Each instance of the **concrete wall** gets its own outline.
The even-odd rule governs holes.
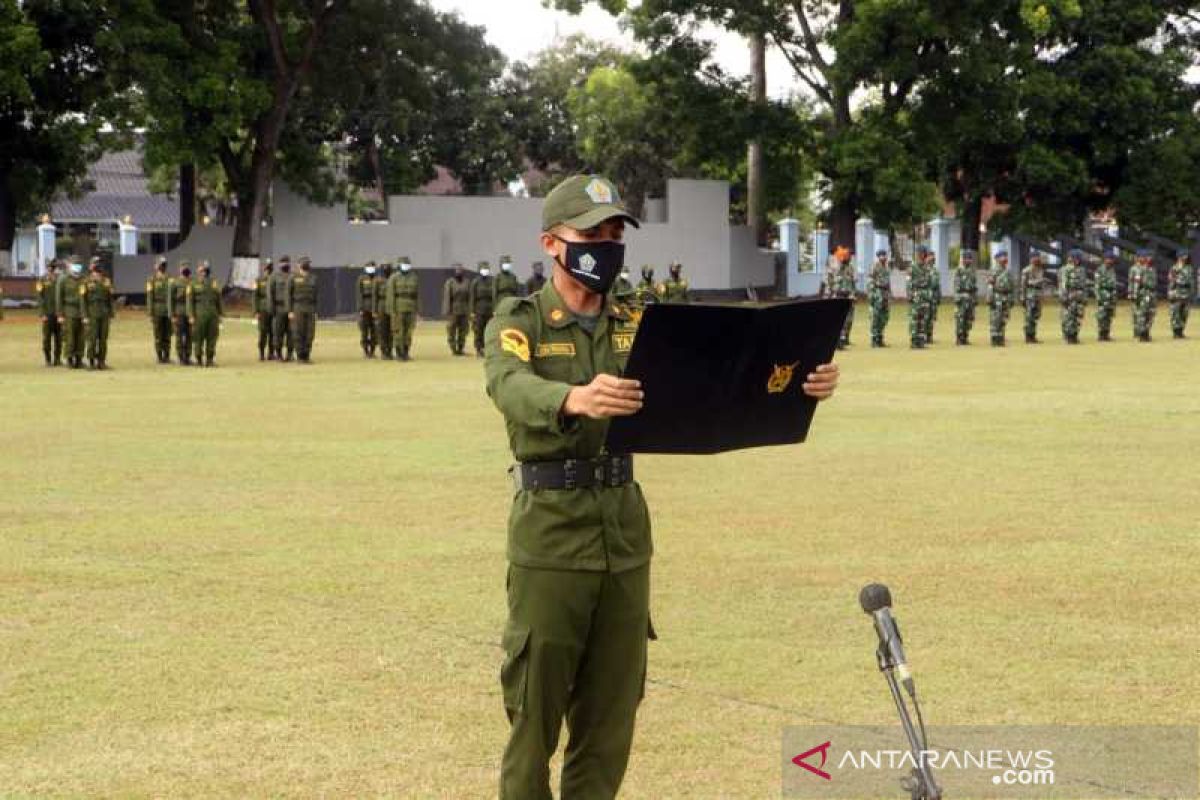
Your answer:
[[[418,269],[446,267],[457,261],[472,269],[481,259],[496,264],[501,254],[512,255],[519,278],[530,275],[529,265],[536,260],[546,261],[538,242],[543,201],[539,199],[476,197],[398,196],[389,197],[389,223],[350,224],[343,204],[325,208],[313,205],[280,183],[274,190],[273,228],[264,230],[263,256],[308,255],[317,268],[391,260],[407,254]],[[665,214],[665,222],[647,223],[627,233],[627,263],[635,274],[643,263],[654,264],[657,277],[665,277],[667,264],[678,259],[685,265],[685,277],[695,289],[723,290],[774,284],[774,253],[757,249],[749,228],[729,226],[728,184],[724,181],[670,180],[663,206],[654,210],[656,218]],[[189,238],[167,256],[173,267],[179,259],[210,259],[217,277],[225,279],[230,271],[232,228],[196,227]],[[141,292],[154,257],[117,257],[114,269],[119,292]]]

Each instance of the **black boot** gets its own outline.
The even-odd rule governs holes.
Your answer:
[[[45,367],[52,367],[52,361],[49,349],[44,351]]]
[[[1185,337],[1183,330],[1174,330],[1173,333],[1173,339],[1184,339]]]

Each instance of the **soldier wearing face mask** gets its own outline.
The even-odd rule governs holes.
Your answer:
[[[469,292],[470,304],[470,312],[472,323],[475,352],[477,357],[482,358],[484,354],[484,332],[488,323],[492,317],[495,306],[493,302],[495,278],[492,277],[489,262],[483,261],[478,264],[478,276],[471,283]]]
[[[512,257],[505,255],[500,258],[500,270],[493,283],[493,308],[497,307],[500,301],[507,297],[519,297],[521,293],[520,283],[513,271]]]
[[[445,283],[443,288],[442,313],[447,322],[447,341],[453,355],[460,356],[464,355],[465,342],[467,334],[470,309],[470,285],[462,264],[456,263],[453,267],[453,274]]]

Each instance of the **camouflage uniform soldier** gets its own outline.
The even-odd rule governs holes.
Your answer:
[[[360,333],[360,345],[365,358],[373,358],[376,346],[375,329],[376,296],[375,281],[376,268],[373,262],[367,262],[362,275],[358,279],[356,283],[356,294],[359,318],[358,322]]]
[[[1097,310],[1096,315],[1099,341],[1111,341],[1111,329],[1118,299],[1118,290],[1117,277],[1115,269],[1116,257],[1107,253],[1095,273],[1094,280],[1094,293],[1097,303]]]
[[[960,252],[959,264],[952,276],[956,302],[955,313],[956,344],[960,346],[968,345],[970,332],[974,322],[978,295],[978,289],[976,269],[976,256],[973,250],[965,249]]]
[[[681,278],[683,267],[682,263],[674,262],[669,267],[670,276],[659,288],[659,295],[664,303],[686,304],[690,302],[690,295],[688,283]]]
[[[926,321],[925,339],[927,344],[933,344],[933,336],[942,299],[942,288],[940,274],[936,260],[936,255],[930,250],[926,251],[926,277],[928,289],[927,298],[928,312],[925,317]]]
[[[922,349],[928,345],[927,333],[929,329],[930,300],[931,296],[930,279],[928,266],[929,250],[922,244],[917,249],[908,277],[907,293],[910,306],[909,328],[910,332],[910,346],[914,349]]]
[[[995,253],[995,265],[988,275],[988,281],[991,291],[989,307],[989,323],[992,346],[1005,346],[1006,327],[1013,302],[1014,285],[1012,276],[1009,270],[1009,259],[1006,251],[1000,250]]]
[[[394,272],[393,267],[390,263],[384,263],[375,280],[375,304],[376,340],[383,360],[394,360],[393,323],[387,300],[387,286]]]
[[[532,264],[532,274],[525,284],[525,295],[530,296],[540,291],[545,284],[544,267],[542,261],[537,261]]]
[[[177,277],[170,281],[168,296],[168,310],[173,322],[178,363],[182,365],[190,365],[192,347],[191,328],[186,310],[188,290],[191,284],[191,273],[190,262],[181,260]]]
[[[447,339],[452,355],[463,356],[467,333],[471,302],[470,295],[471,284],[466,278],[462,264],[453,264],[454,273],[445,283],[443,288],[442,313],[447,320]]]
[[[1134,334],[1138,341],[1151,342],[1151,331],[1156,310],[1156,301],[1157,275],[1154,265],[1151,251],[1147,249],[1137,251],[1137,259],[1129,274],[1128,296],[1133,306]]]
[[[500,258],[500,271],[493,281],[493,308],[498,307],[499,302],[507,297],[521,297],[520,283],[512,270],[512,262],[510,256],[505,255]]]
[[[1177,259],[1169,272],[1168,287],[1168,299],[1170,303],[1170,320],[1174,338],[1179,339],[1185,338],[1185,330],[1191,305],[1196,289],[1196,267],[1191,262],[1190,253],[1180,250]]]
[[[891,279],[888,250],[879,250],[876,254],[876,259],[868,274],[868,301],[870,313],[871,335],[871,347],[885,347],[884,335],[890,317]]]
[[[1085,313],[1086,300],[1088,292],[1086,269],[1083,264],[1084,254],[1080,249],[1072,249],[1066,262],[1058,276],[1058,288],[1061,307],[1061,323],[1064,340],[1069,344],[1079,344],[1079,332]]]
[[[114,311],[115,292],[111,280],[104,274],[98,258],[94,258],[91,263],[89,277],[80,287],[81,304],[84,315],[83,319],[87,340],[87,356],[89,369],[106,369],[107,343]]]
[[[156,267],[146,284],[146,304],[147,314],[151,322],[157,362],[161,364],[170,363],[171,332],[171,318],[169,312],[170,279],[167,273],[167,261],[164,257],[156,260]]]
[[[213,367],[223,310],[220,283],[211,277],[211,271],[208,261],[200,261],[198,267],[198,276],[187,290],[186,301],[187,316],[192,327],[196,366]]]
[[[828,268],[824,296],[851,300],[851,305],[839,337],[838,350],[844,349],[850,344],[850,335],[853,322],[856,278],[850,249],[843,247],[837,247],[833,255],[833,261]]]
[[[85,315],[82,302],[83,276],[82,264],[72,263],[66,273],[59,278],[56,285],[56,296],[55,303],[63,333],[65,354],[69,368],[78,369],[82,367],[84,340],[83,319]]]
[[[294,351],[294,341],[288,317],[287,306],[292,280],[290,258],[286,255],[281,257],[278,271],[271,278],[270,289],[272,316],[272,338],[276,361],[292,361]],[[286,356],[284,351],[286,346]]]
[[[403,361],[409,361],[412,338],[416,324],[420,292],[418,274],[407,257],[402,257],[399,262],[399,268],[389,280],[387,292],[389,312],[393,322],[393,337],[396,357]]]
[[[253,298],[253,308],[258,336],[258,352],[260,361],[275,358],[275,349],[272,339],[272,313],[271,280],[274,269],[272,259],[266,259],[259,277],[256,279]]]
[[[61,365],[63,327],[59,320],[59,312],[57,302],[57,289],[60,262],[56,259],[48,264],[46,276],[35,283],[35,288],[41,321],[42,345],[46,367]]]
[[[492,301],[494,280],[491,276],[488,262],[479,262],[478,277],[471,282],[469,294],[470,302],[470,312],[472,321],[474,338],[474,345],[477,357],[484,358],[484,332],[488,323],[492,317],[495,306]]]
[[[293,277],[287,300],[288,317],[293,326],[296,351],[299,363],[306,364],[311,363],[311,355],[316,329],[316,319],[318,304],[318,286],[316,276],[312,273],[310,258],[304,257],[299,260],[299,274]]]
[[[1038,343],[1037,334],[1037,328],[1041,313],[1041,302],[1046,280],[1041,255],[1034,255],[1029,263],[1021,272],[1018,292],[1024,308],[1025,320],[1024,331],[1026,343]]]

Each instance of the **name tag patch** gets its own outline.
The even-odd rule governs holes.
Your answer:
[[[536,356],[540,358],[545,357],[574,357],[576,353],[575,343],[542,343],[537,346]]]

